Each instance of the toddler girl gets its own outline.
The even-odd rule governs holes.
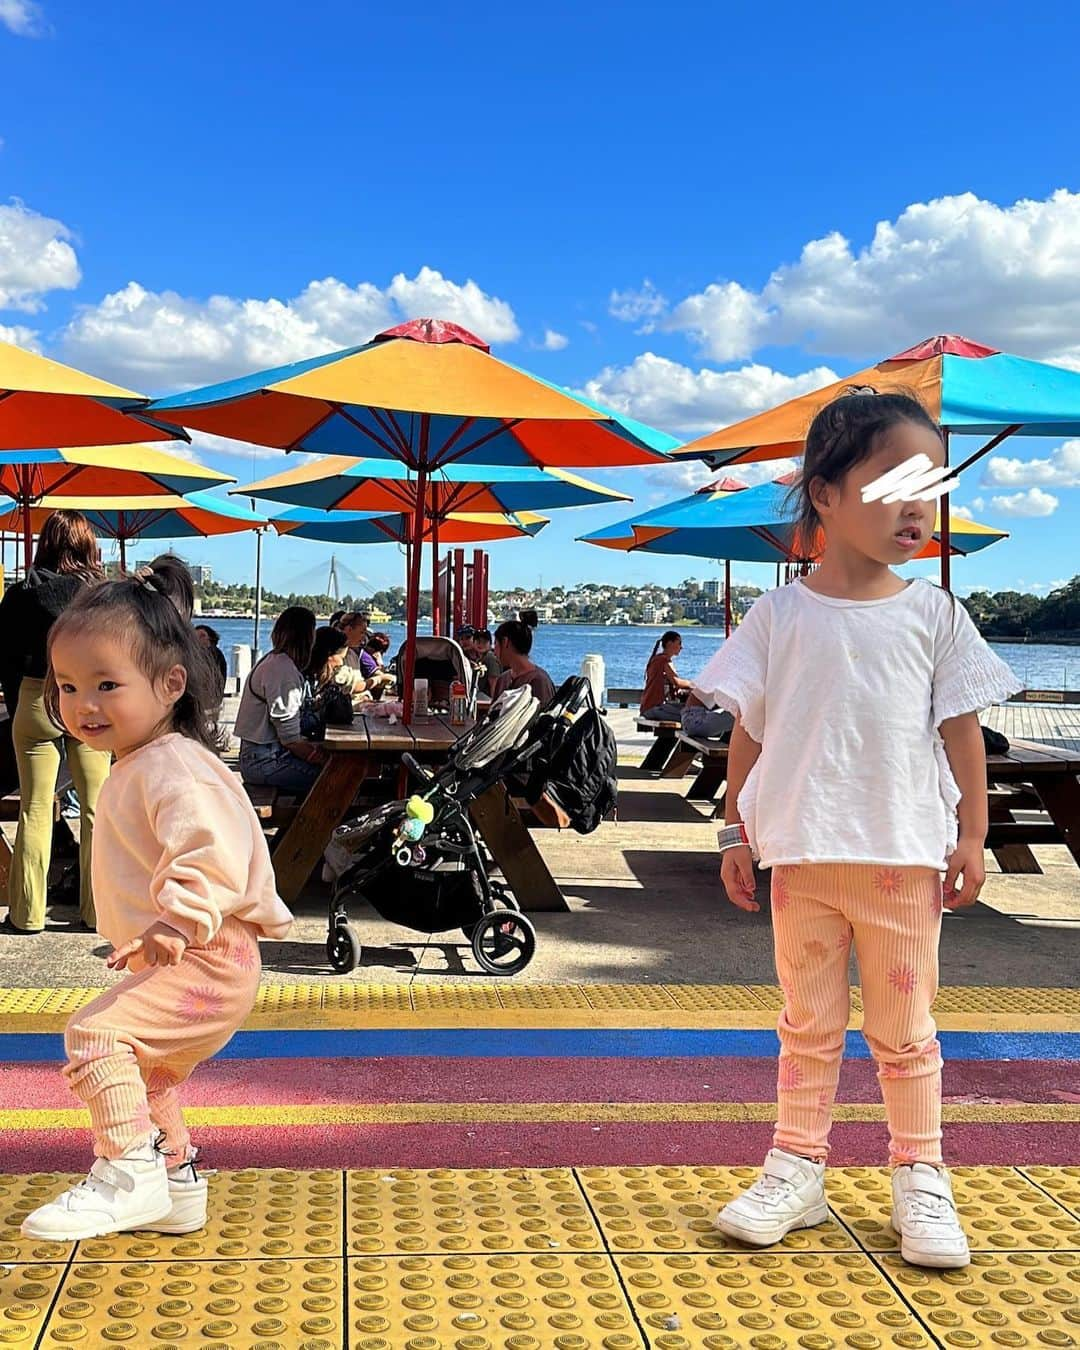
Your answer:
[[[863,489],[921,453],[941,467],[945,453],[939,429],[919,403],[907,396],[858,391],[823,407],[808,431],[800,485],[799,538],[825,541],[819,570],[761,596],[694,685],[738,718],[731,739],[721,877],[731,903],[755,911],[753,857],[772,870],[771,903],[776,965],[786,1004],[779,1018],[778,1118],[773,1147],[756,1184],[728,1204],[716,1220],[723,1232],[755,1246],[777,1243],[789,1230],[825,1221],[824,1164],[850,1005],[848,966],[853,944],[860,969],[865,1038],[875,1059],[890,1131],[894,1224],[906,1261],[936,1267],[963,1267],[969,1258],[941,1154],[941,1056],[930,1008],[937,990],[941,909],[972,905],[983,884],[988,813],[985,753],[977,711],[1021,688],[1008,667],[987,648],[963,606],[925,579],[901,581],[891,567],[919,554],[933,538],[935,502],[863,500]]]
[[[240,784],[217,758],[208,711],[216,696],[212,670],[195,636],[169,597],[169,580],[152,567],[135,578],[106,582],[85,591],[52,627],[46,704],[71,735],[96,749],[111,751],[117,761],[99,799],[92,860],[99,931],[114,945],[106,964],[127,976],[72,1016],[66,1031],[66,1080],[90,1113],[96,1158],[88,1178],[26,1217],[23,1235],[41,1239],[76,1240],[143,1227],[166,1233],[190,1233],[206,1224],[206,1180],[198,1176],[175,1088],[227,1042],[254,1005],[260,976],[258,936],[283,937],[292,917],[276,894],[269,856],[256,816]]]

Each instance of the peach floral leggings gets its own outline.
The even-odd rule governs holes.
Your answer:
[[[126,976],[72,1016],[64,1034],[68,1061],[63,1071],[68,1084],[90,1113],[96,1156],[111,1160],[156,1128],[164,1134],[163,1151],[182,1161],[189,1156],[190,1141],[176,1090],[196,1066],[223,1048],[255,1004],[261,967],[255,927],[229,917],[208,945],[188,948],[178,966],[146,968]]]
[[[942,876],[932,868],[852,864],[802,864],[772,868],[771,896],[776,966],[786,1003],[779,1019],[778,1119],[773,1146],[821,1161],[828,1155],[828,1137],[850,1010],[849,959],[853,943],[860,973],[864,1019],[863,1034],[876,1063],[890,1134],[890,1162],[941,1164],[941,1054],[930,1009],[938,988],[938,949],[942,910]]]

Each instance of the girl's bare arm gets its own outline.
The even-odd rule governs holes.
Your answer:
[[[738,811],[737,798],[750,772],[760,755],[762,747],[746,733],[740,719],[736,718],[729,742],[727,784],[725,794],[725,820],[727,824],[741,823],[741,816]]]

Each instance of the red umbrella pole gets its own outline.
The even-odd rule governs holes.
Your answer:
[[[432,490],[433,496],[431,537],[432,559],[432,633],[436,636],[440,635],[439,576],[439,532],[438,499],[437,486],[433,485]]]
[[[413,683],[415,670],[422,546],[428,474],[427,457],[430,417],[425,414],[421,416],[419,461],[417,465],[416,494],[406,601],[406,642],[403,678],[403,721],[407,726],[411,721],[413,706]]]
[[[941,584],[943,589],[951,591],[951,552],[949,506],[949,497],[947,493],[939,499],[940,517],[939,535],[941,555]],[[949,462],[949,432],[945,429],[943,435],[946,468]]]
[[[29,496],[24,496],[22,505],[23,511],[24,572],[24,576],[28,573],[32,565],[33,547],[33,537],[31,507]]]
[[[121,574],[125,574],[127,570],[126,565],[126,539],[122,533],[118,538],[119,549],[120,569]]]
[[[725,637],[729,637],[731,632],[732,611],[731,608],[731,581],[730,560],[725,560]]]

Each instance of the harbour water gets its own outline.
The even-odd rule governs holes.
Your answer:
[[[585,654],[596,653],[604,657],[607,687],[639,688],[642,684],[644,667],[662,628],[641,626],[621,627],[545,624],[536,629],[532,659],[548,670],[557,683],[568,675],[578,673]],[[1080,648],[1074,646],[994,643],[994,652],[1007,662],[1027,689],[1080,689]],[[676,665],[681,674],[692,679],[724,640],[722,628],[682,628],[683,651]],[[228,660],[234,643],[253,643],[253,621],[242,619],[206,619],[221,635],[221,646]],[[384,626],[391,638],[394,653],[404,638],[404,625],[392,624]],[[271,622],[261,626],[260,650],[268,651]]]

